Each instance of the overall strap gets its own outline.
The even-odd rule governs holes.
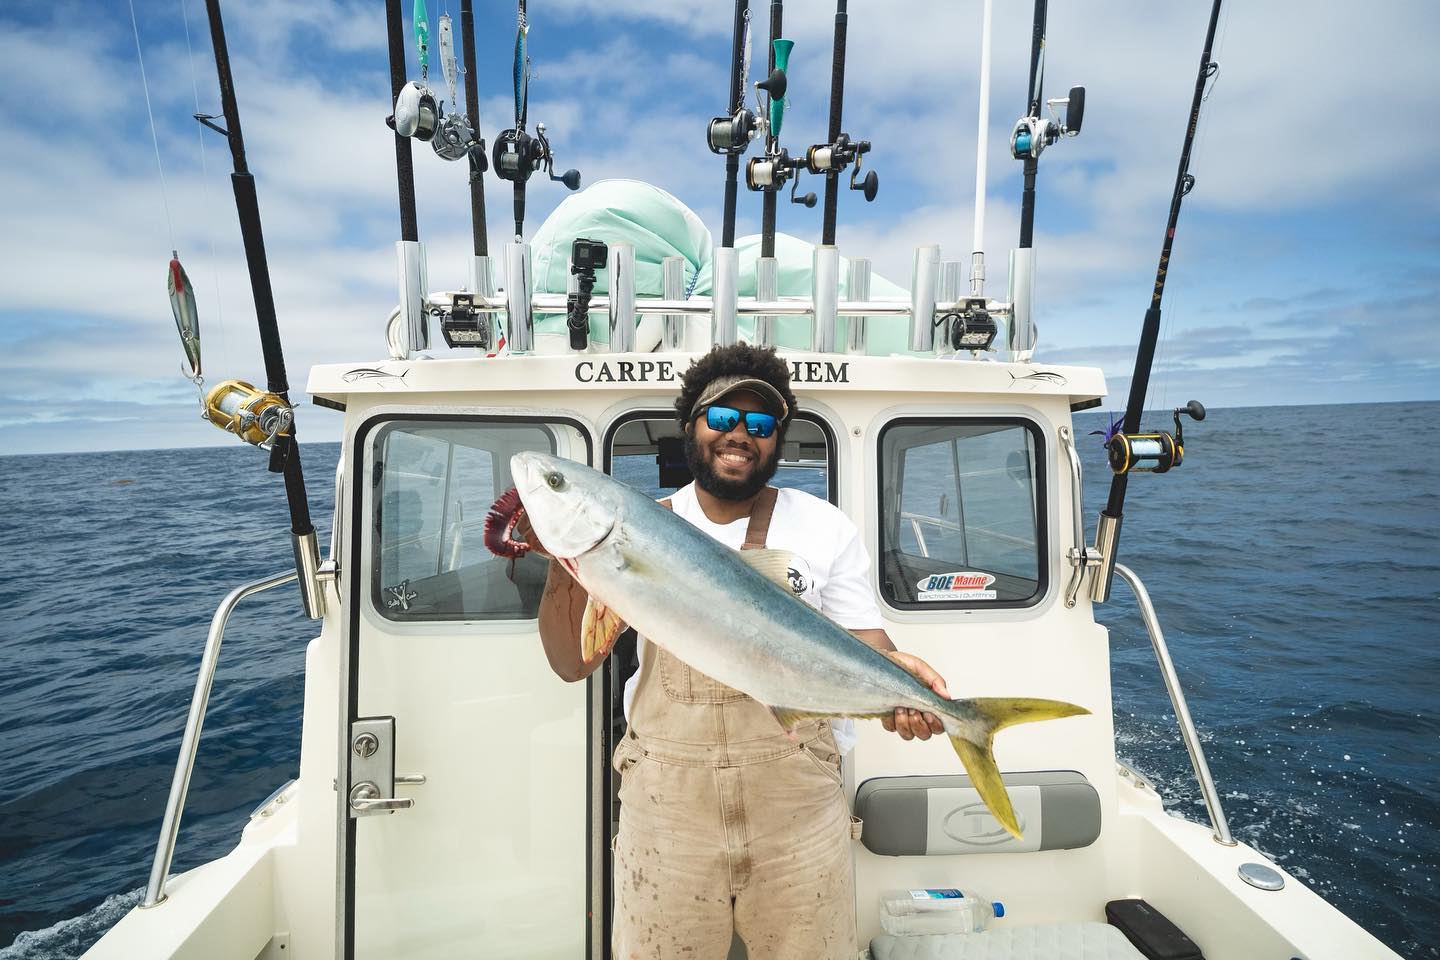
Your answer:
[[[742,550],[753,549],[761,549],[765,547],[769,528],[778,497],[778,489],[767,485],[759,494],[753,505]]]

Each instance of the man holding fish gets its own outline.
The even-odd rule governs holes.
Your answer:
[[[552,668],[565,680],[579,680],[597,669],[627,623],[640,631],[640,669],[624,691],[629,728],[613,759],[621,781],[621,821],[615,844],[613,953],[618,957],[725,958],[734,932],[741,935],[753,960],[853,959],[857,954],[851,857],[852,823],[840,773],[840,756],[855,740],[849,717],[874,718],[906,740],[946,733],[989,807],[1008,830],[1019,833],[989,745],[996,729],[1014,723],[1085,713],[1081,707],[1045,700],[951,700],[943,679],[920,658],[897,651],[882,628],[860,531],[839,508],[803,492],[771,487],[786,429],[796,408],[787,366],[772,350],[742,345],[715,348],[687,370],[676,407],[693,482],[659,504],[589,468],[542,454],[520,453],[511,460],[520,503],[507,493],[491,516],[486,539],[498,553],[537,550],[553,558],[539,614],[540,633]]]

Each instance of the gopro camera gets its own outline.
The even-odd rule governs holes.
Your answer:
[[[589,340],[589,307],[597,272],[605,268],[608,261],[608,246],[604,242],[585,238],[576,238],[572,245],[570,272],[578,278],[578,291],[570,294],[567,300],[567,323],[571,350],[582,351],[587,349]]]

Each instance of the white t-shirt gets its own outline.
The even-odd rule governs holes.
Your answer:
[[[766,539],[767,548],[789,551],[799,559],[791,585],[801,598],[840,626],[850,630],[878,629],[884,626],[869,582],[870,561],[858,528],[841,510],[824,500],[796,489],[780,488]],[[681,488],[671,497],[672,511],[721,543],[738,550],[743,544],[749,524],[748,516],[724,525],[709,521],[698,502],[693,483]],[[856,741],[852,719],[831,721],[841,753],[847,753]],[[640,676],[639,671],[628,680],[622,697],[627,719]],[[636,647],[643,667],[643,636]]]

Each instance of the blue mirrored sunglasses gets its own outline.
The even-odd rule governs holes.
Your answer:
[[[775,431],[777,424],[777,417],[768,413],[751,411],[742,411],[731,407],[716,405],[711,405],[703,408],[707,425],[710,429],[720,433],[729,433],[744,419],[745,429],[748,435],[761,439],[770,437]]]

